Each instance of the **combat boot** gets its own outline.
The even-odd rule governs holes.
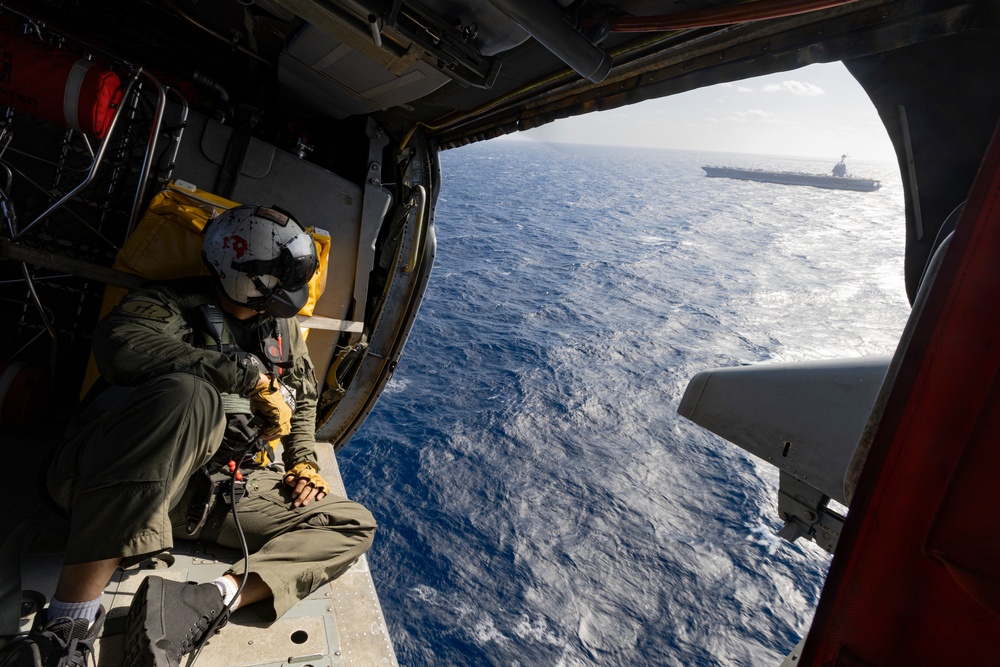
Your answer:
[[[224,602],[218,587],[211,583],[175,582],[150,575],[142,582],[130,606],[127,623],[124,667],[178,667],[183,656],[195,649],[212,626],[216,624],[215,630],[221,628],[228,618],[223,617]]]
[[[50,620],[47,617],[47,610],[40,611],[28,635],[13,639],[0,653],[0,665],[16,667],[85,667],[96,663],[95,652],[95,643],[103,625],[105,617],[105,608],[100,607],[96,618],[92,625],[88,619],[61,617]]]

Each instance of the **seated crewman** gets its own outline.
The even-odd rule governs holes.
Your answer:
[[[370,513],[358,503],[333,495],[318,471],[315,442],[317,387],[314,371],[294,315],[306,301],[308,281],[318,266],[314,242],[291,216],[270,207],[240,206],[222,214],[207,224],[202,254],[212,276],[144,286],[130,293],[95,329],[94,352],[104,388],[85,408],[58,450],[47,477],[52,497],[68,512],[71,527],[63,567],[51,605],[38,615],[32,634],[46,665],[84,664],[104,619],[100,598],[116,567],[133,565],[173,546],[174,537],[206,540],[240,549],[239,534],[228,503],[218,497],[232,492],[234,473],[241,472],[244,495],[235,506],[251,553],[248,572],[241,561],[216,581],[200,584],[175,582],[152,576],[143,581],[129,610],[125,665],[173,667],[236,607],[266,600],[264,614],[274,619],[345,569],[371,545],[376,525]],[[281,437],[285,473],[268,466],[268,439]]]

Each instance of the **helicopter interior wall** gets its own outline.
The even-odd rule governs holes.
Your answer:
[[[942,38],[847,62],[848,69],[859,81],[873,102],[894,145],[906,194],[906,236],[905,279],[908,296],[913,301],[940,228],[951,212],[965,200],[986,150],[1000,114],[1000,87],[983,84],[983,72],[1000,72],[1000,53],[996,48],[997,33],[984,30]]]
[[[327,286],[318,309],[324,317],[345,319],[352,303],[362,204],[362,191],[360,186],[303,159],[256,138],[251,138],[231,192],[227,197],[240,203],[280,206],[291,213],[303,224],[328,231],[332,238]],[[205,190],[214,191],[233,129],[192,112],[181,144],[173,174],[174,178],[189,182]]]
[[[304,159],[257,138],[250,138],[244,157],[227,198],[237,202],[279,206],[290,212],[304,225],[326,230],[331,236],[325,291],[315,306],[313,315],[343,321],[346,327],[353,308],[362,221],[363,193],[359,185]],[[210,191],[218,181],[233,129],[196,113],[191,112],[173,173],[174,177]],[[308,338],[310,353],[321,378],[333,358],[338,331],[315,331]],[[384,204],[388,206],[389,194],[383,194]]]

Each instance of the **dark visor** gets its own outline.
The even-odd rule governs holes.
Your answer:
[[[231,268],[255,276],[271,275],[278,279],[277,286],[289,292],[293,292],[305,286],[316,270],[318,263],[313,240],[309,237],[304,235],[298,235],[281,249],[279,256],[275,259],[261,260],[250,260],[243,262],[231,261]]]
[[[288,291],[294,291],[304,286],[314,274],[318,265],[318,261],[315,249],[315,244],[312,238],[303,234],[295,237],[290,243],[283,247],[278,261],[282,263],[280,274],[272,274],[277,276],[283,288]]]

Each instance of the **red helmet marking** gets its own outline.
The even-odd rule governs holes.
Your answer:
[[[227,250],[231,246],[235,254],[237,259],[241,259],[247,251],[249,247],[248,241],[242,237],[237,235],[224,237],[223,242],[223,248]]]

